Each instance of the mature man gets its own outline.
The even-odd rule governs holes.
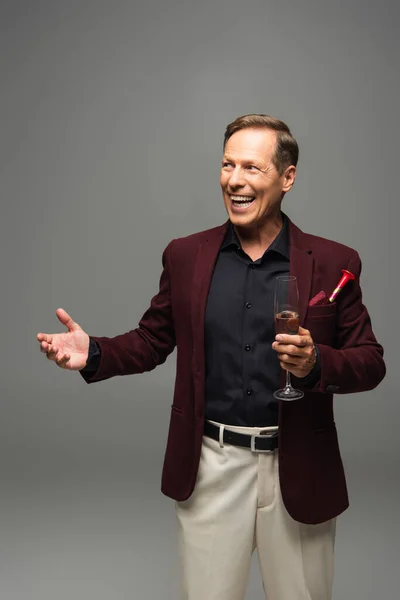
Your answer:
[[[376,341],[358,283],[362,264],[356,251],[335,242],[301,232],[281,210],[282,199],[295,183],[298,146],[286,124],[267,115],[246,115],[235,120],[226,128],[221,175],[222,192],[229,219],[224,225],[171,242],[164,251],[160,289],[135,330],[113,338],[89,337],[62,308],[56,314],[69,331],[61,334],[38,334],[41,350],[62,368],[78,370],[89,384],[115,376],[151,371],[177,347],[177,375],[162,480],[162,492],[176,500],[184,596],[188,600],[243,600],[252,552],[257,547],[264,587],[269,600],[326,600],[331,599],[335,518],[349,506],[333,413],[333,393],[353,393],[375,388],[385,375],[382,347]],[[298,335],[274,336],[273,295],[277,276],[290,274],[298,278],[301,328]],[[295,386],[304,392],[304,398],[291,402],[274,401],[273,394],[282,381],[283,368],[291,373]],[[335,287],[344,267],[356,276],[332,302],[314,306],[309,300],[322,290],[329,294]]]

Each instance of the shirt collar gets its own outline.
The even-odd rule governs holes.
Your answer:
[[[281,230],[266,251],[266,252],[273,250],[279,253],[289,260],[290,255],[289,244],[289,229],[288,220],[285,214],[281,213],[283,221],[283,225]],[[241,245],[233,225],[230,221],[223,243],[221,246],[221,251],[233,245],[236,247],[241,247]]]

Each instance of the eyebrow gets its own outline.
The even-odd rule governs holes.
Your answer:
[[[253,165],[259,167],[257,168],[262,168],[262,166],[263,166],[259,160],[255,159],[252,159],[248,158],[250,159],[245,159],[242,161],[243,165]],[[233,158],[229,157],[228,155],[224,155],[221,162],[235,162]]]

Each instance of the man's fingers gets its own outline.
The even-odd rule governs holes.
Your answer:
[[[61,357],[57,357],[56,362],[57,365],[64,368],[70,359],[70,355],[68,355],[66,354]]]
[[[298,331],[300,336],[311,336],[311,335],[310,331],[304,328],[299,326],[299,330]]]
[[[288,365],[288,364],[292,367],[300,368],[304,366],[307,362],[305,358],[300,356],[295,356],[282,353],[283,354],[278,354],[278,358],[280,362],[285,364]]]
[[[41,342],[40,351],[43,353],[47,353],[49,346],[47,343],[48,342]]]
[[[305,357],[306,355],[303,348],[298,347],[294,345],[278,344],[274,343],[273,348],[273,349],[277,351],[278,355],[279,356],[285,354],[285,355],[289,355],[292,357]]]
[[[47,348],[46,355],[49,360],[55,360],[58,351],[59,350],[51,346]]]
[[[295,357],[295,356],[283,353],[279,353],[278,356],[279,360],[285,363],[293,362],[296,358],[301,358],[299,357]]]
[[[38,333],[37,335],[37,339],[39,342],[43,342],[43,341],[51,344],[52,342],[52,337],[54,337],[50,334]]]
[[[80,330],[81,328],[64,309],[60,308],[56,309],[56,314],[61,323],[68,328],[69,331],[73,331]]]
[[[297,367],[297,365],[296,364],[284,361],[280,361],[280,365],[282,369],[289,371]]]
[[[47,359],[56,362],[57,365],[64,368],[70,359],[70,354],[66,354],[62,355],[58,347],[46,345],[48,348],[41,348],[41,351],[45,353],[47,357]],[[45,342],[42,343],[45,344]]]
[[[65,368],[68,362],[71,358],[71,354],[62,354],[60,348],[56,345],[52,345],[53,336],[48,334],[38,333],[37,338],[40,343],[40,349],[42,353],[46,354],[47,359],[55,362],[60,367]]]
[[[303,348],[301,348],[295,345],[289,345],[285,350],[286,353],[291,356],[297,356],[301,357],[304,356]]]
[[[310,339],[311,339],[309,336],[293,335],[280,334],[279,337],[280,339],[278,340],[280,344],[290,345],[294,345],[300,347],[305,347],[310,343]]]
[[[315,361],[315,346],[311,334],[306,328],[299,327],[299,335],[294,336],[282,334],[279,335],[280,340],[273,343],[273,348],[277,353],[280,363],[281,368],[292,373],[298,377],[304,377],[309,373]]]

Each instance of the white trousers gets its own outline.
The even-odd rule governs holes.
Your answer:
[[[257,548],[264,590],[268,600],[330,600],[332,594],[334,542],[336,519],[317,525],[300,524],[290,517],[284,506],[280,491],[278,468],[278,451],[270,453],[253,453],[250,449],[224,444],[204,436],[198,475],[194,492],[188,500],[176,503],[180,556],[182,572],[182,599],[187,600],[244,600],[252,553]],[[261,430],[275,432],[277,428],[252,428],[225,426],[226,429],[245,433],[258,434]]]

